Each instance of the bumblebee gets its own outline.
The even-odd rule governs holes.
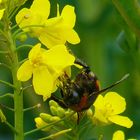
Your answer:
[[[91,68],[80,60],[78,58],[75,62],[75,64],[77,64],[83,67],[81,71],[76,75],[75,80],[71,80],[67,74],[65,73],[63,77],[62,84],[62,86],[60,86],[61,94],[62,98],[60,99],[53,95],[52,94],[51,99],[57,102],[61,107],[65,108],[69,108],[78,113],[78,118],[77,123],[79,123],[80,116],[81,112],[82,112],[90,108],[91,106],[95,101],[99,94],[100,94],[115,86],[120,83],[124,80],[130,75],[128,74],[127,74],[120,80],[111,85],[106,88],[102,89],[100,89],[100,85],[97,76],[89,69]]]

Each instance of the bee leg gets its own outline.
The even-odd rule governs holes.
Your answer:
[[[50,100],[53,100],[57,102],[61,107],[66,109],[67,108],[68,108],[62,99],[60,99],[52,95],[51,94]]]
[[[74,63],[79,65],[83,67],[83,68],[86,72],[87,73],[91,72],[90,71],[90,67],[85,63],[81,60],[80,59],[76,59]]]
[[[77,116],[78,116],[77,120],[77,124],[78,126],[81,120],[84,116],[84,113],[86,112],[77,112]]]

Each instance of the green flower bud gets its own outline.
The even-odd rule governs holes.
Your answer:
[[[73,120],[76,121],[77,121],[78,117],[77,113],[75,113],[72,117]]]
[[[68,111],[65,111],[65,115],[66,117],[69,116],[70,112],[71,111],[66,110]]]
[[[49,106],[52,107],[50,106],[58,107],[60,105],[56,104],[58,103],[52,100],[49,101]]]
[[[56,107],[54,106],[50,106],[50,110],[52,114],[53,115],[57,115],[58,112]]]
[[[19,41],[21,42],[25,42],[27,38],[27,35],[25,34],[21,34],[18,38]]]
[[[54,117],[49,114],[43,113],[41,113],[40,116],[43,121],[47,123],[50,123],[51,122],[51,118]]]
[[[57,109],[57,116],[59,116],[61,118],[65,116],[65,110],[63,108],[59,107]]]
[[[51,122],[55,122],[60,120],[60,117],[56,116],[52,116],[50,120]]]

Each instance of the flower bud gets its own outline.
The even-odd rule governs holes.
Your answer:
[[[50,106],[58,107],[58,106],[57,102],[56,102],[52,100],[49,101],[49,106],[52,107]]]
[[[57,116],[59,116],[61,118],[65,116],[65,110],[63,108],[59,107],[57,109]]]
[[[50,106],[50,110],[52,114],[53,115],[57,115],[58,111],[56,107],[54,106]]]
[[[18,38],[19,41],[21,42],[25,42],[27,39],[27,35],[25,34],[21,34]]]
[[[50,120],[51,122],[55,122],[60,120],[60,117],[56,116],[52,116]]]
[[[42,113],[41,112],[40,116],[43,121],[47,123],[50,123],[51,121],[52,116],[50,114]]]

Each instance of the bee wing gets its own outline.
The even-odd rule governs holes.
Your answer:
[[[125,80],[129,77],[129,74],[125,74],[120,80],[109,86],[105,88],[100,90],[101,91],[93,92],[93,93],[89,95],[89,97],[94,95],[95,93],[96,96],[99,95],[99,94],[104,92],[108,90],[109,89],[110,89],[119,84]]]

